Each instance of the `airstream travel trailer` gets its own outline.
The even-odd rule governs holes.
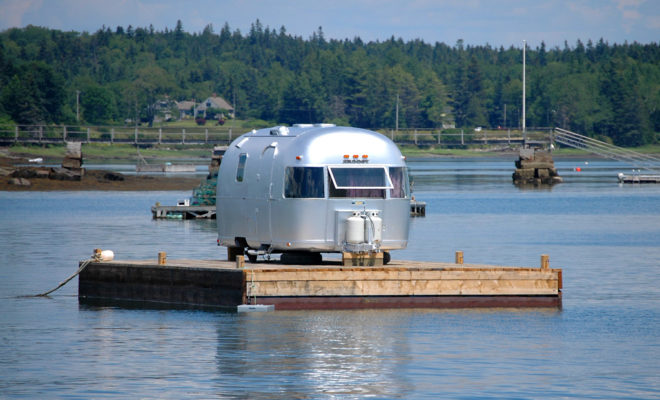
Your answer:
[[[320,253],[346,252],[385,252],[384,257],[388,261],[390,250],[405,248],[408,240],[410,205],[409,183],[405,161],[396,145],[385,136],[368,130],[324,124],[298,124],[291,127],[280,126],[248,132],[232,142],[226,151],[219,171],[216,201],[217,207],[218,245],[243,249],[253,262],[259,254],[284,253],[283,257],[294,255],[311,255],[312,259],[321,260]]]

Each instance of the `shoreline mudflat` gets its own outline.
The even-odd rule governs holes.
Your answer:
[[[191,190],[201,183],[202,178],[198,177],[165,176],[143,175],[124,175],[109,171],[99,170],[86,170],[79,181],[73,180],[62,180],[43,178],[27,178],[29,185],[9,184],[13,177],[5,176],[0,177],[0,191],[92,191],[96,190],[105,191],[168,191]],[[118,176],[124,179],[117,179]]]
[[[125,175],[114,171],[104,170],[85,170],[83,165],[83,172],[78,180],[68,180],[65,174],[56,174],[63,178],[54,178],[53,169],[36,164],[30,167],[20,166],[28,163],[28,158],[24,155],[15,154],[6,149],[1,149],[0,154],[0,191],[93,191],[97,190],[104,191],[168,191],[191,190],[200,184],[203,178],[198,176],[138,175]]]

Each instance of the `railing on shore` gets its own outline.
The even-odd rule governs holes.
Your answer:
[[[85,143],[114,143],[147,144],[220,144],[231,142],[236,136],[230,127],[214,127],[210,128],[200,127],[175,128],[169,127],[156,128],[140,127],[73,126],[51,125],[17,125],[9,127],[0,125],[0,143],[60,143],[72,141],[77,141]]]
[[[241,134],[250,130],[244,128],[239,130],[231,127],[151,127],[70,126],[60,125],[18,125],[4,126],[0,125],[0,143],[5,144],[23,143],[28,144],[48,144],[75,141],[86,143],[123,143],[139,145],[168,144],[190,145],[211,144],[227,144]],[[524,138],[522,131],[517,129],[480,130],[454,129],[443,130],[433,129],[417,129],[411,128],[398,130],[382,129],[372,129],[392,139],[396,144],[424,146],[455,147],[470,145],[518,145],[524,142],[550,144],[552,128],[536,128],[528,130]]]

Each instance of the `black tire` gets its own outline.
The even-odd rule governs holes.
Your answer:
[[[383,265],[387,265],[391,260],[391,256],[389,252],[385,251],[383,253]]]
[[[254,263],[258,262],[257,261],[257,255],[255,254],[250,254],[248,253],[247,255],[249,262]]]

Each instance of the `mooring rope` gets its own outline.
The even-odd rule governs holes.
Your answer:
[[[72,275],[65,280],[61,282],[58,286],[48,291],[38,294],[30,296],[23,296],[26,297],[46,297],[51,293],[59,289],[65,285],[71,280],[79,274],[92,262],[100,260],[96,257],[92,257],[92,258],[82,261],[78,270]]]

